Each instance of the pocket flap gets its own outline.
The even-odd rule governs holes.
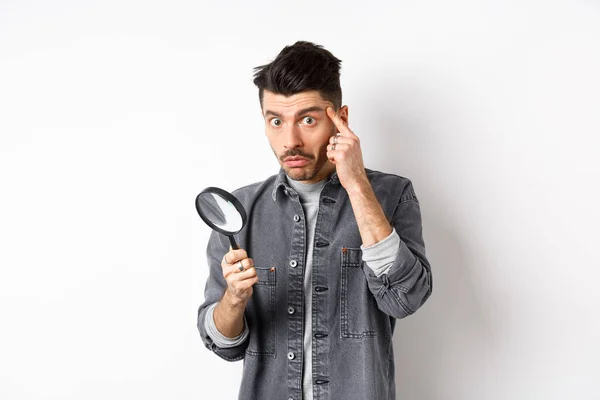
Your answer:
[[[257,270],[258,281],[255,285],[265,285],[272,286],[276,284],[276,268],[272,267],[255,267],[256,272]]]
[[[342,247],[342,266],[353,267],[360,267],[362,264],[362,250],[359,248],[350,248]]]

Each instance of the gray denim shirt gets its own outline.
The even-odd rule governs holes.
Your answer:
[[[215,345],[205,329],[204,314],[209,306],[220,300],[226,288],[220,265],[223,255],[229,251],[229,241],[223,235],[212,232],[207,251],[210,272],[205,289],[205,300],[198,311],[198,329],[206,347],[225,360],[233,361],[245,359],[239,399],[249,400],[302,399],[303,313],[304,296],[312,296],[314,400],[361,399],[395,400],[394,365],[392,338],[396,318],[402,318],[415,312],[431,294],[432,284],[431,270],[425,255],[419,205],[410,180],[399,176],[366,170],[372,186],[385,214],[401,239],[396,259],[387,274],[378,277],[364,263],[360,247],[362,242],[348,195],[333,172],[321,193],[315,232],[313,256],[313,292],[304,294],[303,284],[306,232],[303,210],[296,192],[287,185],[284,172],[263,181],[237,190],[234,194],[244,206],[249,218],[247,225],[235,238],[254,260],[259,279],[244,313],[250,333],[242,344],[229,348],[221,348]]]

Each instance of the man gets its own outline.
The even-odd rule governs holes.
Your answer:
[[[340,60],[323,48],[308,42],[299,42],[284,48],[272,63],[256,68],[254,82],[257,86],[268,140],[281,166],[279,174],[233,192],[248,212],[249,222],[237,236],[241,249],[230,251],[228,239],[213,231],[207,250],[210,271],[205,290],[205,301],[199,309],[198,327],[205,345],[225,360],[245,360],[239,398],[264,400],[285,399],[371,399],[386,400],[395,398],[392,336],[396,320],[414,313],[431,294],[432,279],[423,241],[419,204],[410,181],[406,178],[364,169],[359,139],[348,126],[348,106],[342,106],[340,79]]]

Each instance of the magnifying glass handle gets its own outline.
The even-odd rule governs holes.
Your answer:
[[[239,248],[233,236],[234,235],[228,235],[228,236],[230,243],[231,246],[233,250],[235,250],[239,249]]]

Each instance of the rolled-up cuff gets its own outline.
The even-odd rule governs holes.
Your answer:
[[[373,270],[374,274],[378,277],[388,273],[394,262],[398,254],[400,242],[400,238],[395,229],[395,227],[389,236],[374,245],[368,246],[361,246],[363,260],[367,265],[367,266]]]
[[[214,310],[219,303],[215,303],[210,305],[205,314],[204,322],[206,331],[216,346],[223,348],[230,348],[238,346],[245,341],[249,334],[249,330],[244,316],[244,326],[243,330],[241,334],[234,338],[230,338],[225,336],[218,330],[214,321]]]

